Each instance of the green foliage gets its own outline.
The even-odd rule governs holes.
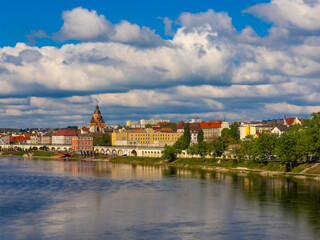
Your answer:
[[[195,145],[194,146],[190,146],[188,149],[188,153],[192,155],[199,155],[203,157],[207,155],[208,151],[208,148],[207,143],[202,141]]]
[[[209,144],[209,151],[214,155],[212,156],[216,156],[220,157],[224,152],[226,148],[225,142],[224,141],[222,137],[218,137],[218,138],[213,140],[212,143]]]
[[[255,144],[255,146],[254,144],[255,149],[253,149],[257,154],[258,155],[260,160],[265,161],[267,160],[267,157],[275,154],[275,150],[277,145],[277,136],[273,134],[270,134],[262,133],[258,138],[254,140]]]
[[[232,130],[228,128],[225,128],[221,131],[221,135],[223,138],[227,136],[232,136],[231,131]]]
[[[241,139],[240,138],[240,135],[239,126],[237,122],[234,122],[234,123],[230,125],[230,133],[233,138],[237,140]]]
[[[95,136],[93,140],[93,145],[96,146],[111,146],[111,140],[109,135],[108,134],[104,134],[100,136]]]
[[[191,136],[190,129],[188,125],[187,124],[184,128],[183,141],[184,139],[184,148],[183,148],[184,150],[188,148],[190,145],[191,140]]]
[[[12,155],[18,156],[22,156],[26,153],[21,151],[19,152],[17,152]]]
[[[278,157],[283,163],[288,162],[292,162],[296,161],[300,154],[297,151],[297,144],[300,133],[297,131],[288,131],[286,132],[285,132],[279,137],[277,145],[277,155]]]
[[[319,156],[320,154],[320,112],[316,112],[318,113],[313,113],[311,114],[312,118],[308,119],[305,119],[305,122],[302,129],[304,130],[301,130],[305,133],[306,137],[305,139],[308,141],[310,149],[307,150]]]
[[[55,155],[55,153],[53,152],[36,152],[32,155],[34,156],[45,157],[51,157]]]
[[[198,132],[197,138],[197,142],[200,143],[204,141],[204,133],[202,129],[201,128]]]
[[[190,130],[188,126],[187,125],[184,129],[184,134],[175,142],[173,146],[165,146],[165,148],[163,152],[162,158],[166,159],[170,161],[174,161],[176,158],[177,154],[181,153],[182,150],[186,150],[189,146],[191,141],[191,135]]]
[[[173,146],[168,146],[166,145],[164,150],[163,153],[162,158],[168,160],[170,162],[174,161],[176,159],[177,153],[177,149]]]

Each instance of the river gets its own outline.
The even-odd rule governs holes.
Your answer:
[[[211,172],[147,166],[116,164],[105,162],[91,162],[36,160],[28,160],[16,157],[0,157],[0,239],[199,239],[320,239],[320,183],[316,181],[295,179],[266,177],[218,172]]]

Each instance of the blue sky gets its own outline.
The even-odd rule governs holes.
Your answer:
[[[49,127],[88,124],[95,104],[99,103],[105,119],[110,123],[123,122],[128,119],[155,118],[164,118],[176,121],[199,117],[206,120],[224,118],[230,121],[240,120],[243,113],[248,120],[288,116],[308,116],[311,112],[320,111],[320,79],[320,0],[224,1],[103,1],[99,0],[85,1],[30,1],[0,0],[0,127]]]

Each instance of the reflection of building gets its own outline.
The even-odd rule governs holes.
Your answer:
[[[92,136],[84,135],[78,135],[80,136],[76,136],[72,137],[72,149],[76,151],[93,151],[93,138]]]
[[[104,120],[99,109],[99,107],[100,106],[96,105],[96,108],[91,119],[90,124],[90,132],[103,132],[106,125]]]

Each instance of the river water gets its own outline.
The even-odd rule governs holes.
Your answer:
[[[1,158],[0,159],[0,239],[198,239],[320,239],[320,182],[281,178],[270,178],[253,175],[245,176],[227,173],[183,170],[179,169],[106,163],[107,162],[72,162],[41,160],[25,160],[21,158]]]

